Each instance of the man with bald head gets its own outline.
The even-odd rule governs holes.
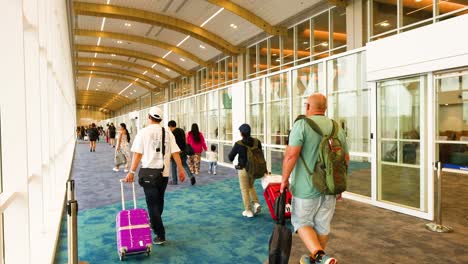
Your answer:
[[[330,231],[330,223],[334,214],[336,199],[335,195],[326,195],[321,193],[314,187],[312,179],[313,176],[308,173],[304,163],[313,170],[317,161],[319,153],[319,148],[322,137],[309,125],[305,118],[312,120],[320,129],[324,135],[331,135],[333,128],[333,121],[325,116],[327,107],[327,99],[323,94],[315,93],[308,97],[305,107],[305,117],[296,121],[291,131],[288,145],[283,163],[283,171],[281,189],[282,193],[288,186],[293,196],[291,213],[292,215],[291,220],[295,232],[297,232],[311,254],[302,256],[300,264],[336,264],[337,260],[324,252],[328,241],[328,235]],[[346,154],[346,161],[350,160],[346,143],[346,137],[341,127],[338,132],[338,137],[341,142]],[[291,180],[289,184],[290,175]]]

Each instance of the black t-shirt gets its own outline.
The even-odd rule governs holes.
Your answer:
[[[247,148],[241,145],[236,142],[234,146],[228,156],[229,160],[233,161],[236,155],[239,155],[238,160],[238,164],[241,168],[245,168],[245,167],[247,163]],[[249,138],[243,139],[242,140],[243,144],[244,144],[250,147],[254,145],[254,138],[250,137]],[[258,141],[258,146],[261,150],[262,148],[261,141],[257,139]]]
[[[180,128],[175,128],[172,132],[175,138],[176,142],[176,143],[181,151],[185,151],[186,147],[186,138],[184,130]]]

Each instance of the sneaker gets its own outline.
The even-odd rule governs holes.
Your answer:
[[[250,218],[254,216],[253,212],[250,210],[247,210],[243,211],[242,215],[246,217]]]
[[[338,262],[335,258],[325,255],[320,255],[316,258],[315,263],[318,264],[337,264]]]
[[[315,262],[310,256],[306,255],[302,255],[301,259],[300,260],[300,264],[315,264]]]
[[[113,171],[118,172],[119,172],[119,169],[115,168],[113,168]]]
[[[196,181],[195,177],[193,177],[190,179],[191,185],[195,185]]]
[[[253,207],[254,211],[253,209],[254,214],[257,214],[261,212],[261,205],[259,203],[255,203]]]
[[[166,241],[164,238],[161,238],[157,236],[153,239],[153,244],[160,245],[164,244]]]
[[[125,171],[126,173],[130,171],[128,169],[124,169],[124,173]]]
[[[215,172],[212,174],[217,175],[217,173]]]

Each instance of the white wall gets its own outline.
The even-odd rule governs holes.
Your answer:
[[[55,244],[59,230],[65,192],[65,183],[69,175],[74,149],[76,116],[75,92],[70,49],[66,1],[54,0],[9,0],[0,2],[0,33],[4,37],[0,43],[0,77],[2,81],[0,103],[2,136],[1,140],[2,150],[2,169],[3,191],[0,195],[0,207],[4,220],[4,256],[0,258],[0,263],[49,263],[53,262]]]
[[[464,66],[468,65],[468,14],[426,26],[376,41],[368,43],[367,48],[367,81],[372,81],[395,77],[435,71]]]

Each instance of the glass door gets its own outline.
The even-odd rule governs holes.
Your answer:
[[[425,77],[419,76],[408,78],[384,81],[377,83],[377,200],[389,204],[395,205],[399,208],[411,209],[421,211],[426,211],[426,200],[425,185],[427,177],[424,168],[425,163],[424,146],[424,112]]]

